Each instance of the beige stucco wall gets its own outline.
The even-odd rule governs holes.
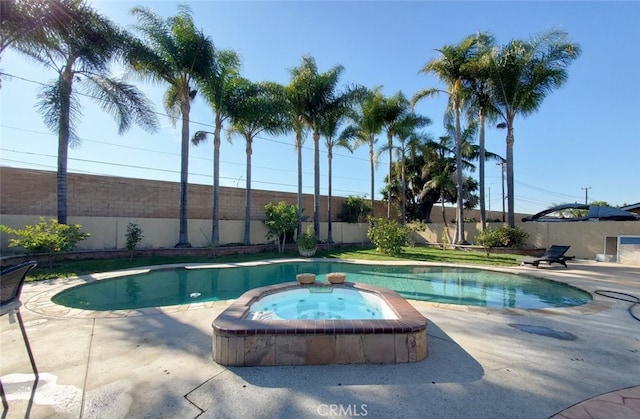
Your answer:
[[[143,231],[143,239],[140,248],[170,248],[176,244],[179,233],[179,219],[145,218],[103,217],[69,216],[69,224],[82,224],[83,231],[92,234],[89,238],[79,243],[77,248],[81,250],[110,249],[121,249],[125,247],[126,233],[127,226],[130,222],[137,223]],[[332,234],[334,242],[345,243],[359,243],[366,239],[367,223],[353,224],[334,222],[332,226]],[[191,219],[188,223],[188,229],[189,241],[193,247],[205,247],[210,244],[211,228],[211,220]],[[220,232],[221,244],[243,243],[244,235],[244,221],[232,220],[221,220],[220,225]],[[22,229],[26,225],[39,223],[39,217],[26,215],[0,215],[0,223],[13,228]],[[250,238],[251,244],[263,244],[272,241],[266,239],[267,229],[262,221],[252,221],[250,228]],[[8,248],[9,235],[1,234],[0,250],[3,254],[12,252],[13,248]],[[327,238],[327,223],[321,223],[320,235],[323,240]],[[303,222],[303,229],[308,225]]]
[[[553,244],[562,245],[570,245],[569,254],[578,258],[595,260],[597,254],[604,254],[604,247],[605,237],[612,237],[624,235],[640,236],[640,222],[634,221],[587,221],[583,222],[536,222],[518,223],[529,235],[526,241],[527,247],[538,248],[547,248]],[[444,227],[442,223],[427,224],[427,231],[416,233],[416,243],[440,243]],[[474,237],[480,230],[480,224],[468,223],[465,226],[465,236],[470,243],[474,243]],[[450,224],[451,234],[453,236],[456,225]],[[498,228],[501,224],[491,223],[491,227]]]
[[[546,248],[553,244],[571,245],[570,254],[578,258],[595,260],[597,254],[604,253],[605,237],[614,237],[620,235],[640,236],[640,222],[601,221],[597,222],[532,222],[518,224],[530,235],[526,241],[527,247]],[[69,222],[81,224],[85,232],[91,232],[91,237],[79,244],[78,249],[124,249],[127,223],[136,222],[143,230],[142,248],[170,248],[176,244],[179,231],[178,219],[74,216],[69,218]],[[332,226],[333,241],[340,243],[367,243],[366,233],[368,227],[366,223],[354,224],[334,222]],[[195,247],[208,247],[211,231],[211,220],[191,219],[188,224],[190,244]],[[237,220],[221,220],[220,225],[221,244],[242,243],[244,234],[244,222]],[[444,224],[440,223],[426,224],[426,230],[415,234],[414,239],[416,244],[440,243]],[[2,214],[0,218],[0,223],[15,228],[23,228],[28,224],[38,223],[38,216]],[[251,221],[251,244],[262,244],[270,242],[266,238],[267,230],[262,221]],[[465,236],[470,243],[474,243],[474,237],[480,230],[480,223],[465,223]],[[0,248],[3,254],[10,253],[13,249],[7,247],[9,236],[2,234]],[[327,239],[327,223],[321,223],[321,239]],[[455,225],[449,224],[453,237]],[[491,223],[496,228],[501,224]],[[628,258],[633,264],[634,258]]]

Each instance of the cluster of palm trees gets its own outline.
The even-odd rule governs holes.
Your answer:
[[[431,88],[417,92],[412,99],[414,104],[423,98],[442,92],[449,96],[447,113],[453,116],[456,164],[456,168],[463,168],[463,130],[461,126],[461,118],[463,113],[479,124],[479,164],[481,225],[484,230],[486,221],[484,189],[485,137],[485,125],[487,120],[500,122],[497,126],[507,129],[506,144],[508,223],[512,228],[515,224],[514,209],[514,173],[513,168],[514,120],[517,115],[526,116],[536,111],[548,93],[562,85],[568,78],[567,66],[580,55],[579,45],[567,41],[567,33],[560,31],[552,30],[529,40],[513,40],[505,45],[497,45],[492,35],[488,33],[474,34],[453,45],[447,45],[439,49],[440,57],[432,59],[423,67],[422,72],[435,74],[446,86],[446,90]],[[462,170],[456,170],[457,206],[455,243],[464,243],[463,192],[464,180]]]
[[[418,92],[409,101],[402,92],[386,98],[380,87],[340,86],[340,77],[344,70],[340,65],[320,73],[313,57],[302,57],[300,65],[290,70],[291,81],[285,86],[270,82],[253,82],[240,75],[240,58],[234,51],[215,48],[212,40],[196,27],[188,6],[180,6],[175,17],[162,18],[148,8],[136,7],[131,11],[138,20],[133,33],[123,30],[99,14],[82,0],[2,1],[0,53],[9,46],[28,55],[56,72],[57,79],[43,89],[39,97],[39,109],[48,127],[59,135],[58,172],[58,220],[65,224],[67,209],[66,182],[68,146],[79,140],[74,128],[81,114],[79,100],[82,94],[95,100],[117,119],[121,134],[134,122],[151,131],[157,128],[156,114],[143,94],[134,86],[112,76],[108,68],[115,59],[142,79],[165,86],[164,107],[173,122],[181,121],[180,233],[177,247],[189,247],[187,221],[189,145],[204,142],[209,134],[213,135],[213,203],[211,243],[219,243],[219,162],[222,130],[244,139],[246,146],[246,205],[244,243],[250,243],[251,179],[252,142],[260,133],[273,134],[294,133],[298,156],[298,235],[301,231],[302,213],[302,146],[306,133],[311,132],[314,154],[314,197],[313,220],[314,231],[319,235],[320,204],[320,139],[324,137],[328,158],[329,221],[327,241],[331,242],[331,167],[334,147],[353,148],[360,145],[368,145],[371,168],[371,201],[373,209],[375,164],[378,153],[389,152],[388,185],[400,182],[395,195],[389,186],[387,216],[391,217],[392,195],[401,201],[401,220],[405,220],[407,190],[416,188],[405,177],[407,158],[415,162],[416,144],[437,144],[421,131],[431,120],[414,112],[415,103],[442,90],[449,96],[449,114],[453,128],[455,162],[440,170],[450,178],[455,172],[457,189],[455,195],[458,207],[456,242],[464,241],[463,207],[465,154],[462,123],[461,117],[466,111],[469,121],[478,119],[480,142],[477,152],[480,160],[480,203],[484,221],[484,120],[502,121],[507,129],[507,173],[509,193],[509,223],[513,225],[513,123],[516,115],[526,115],[536,110],[546,94],[567,80],[566,66],[580,53],[577,45],[567,42],[563,32],[551,32],[533,41],[513,41],[499,48],[489,34],[472,35],[458,44],[440,48],[441,57],[428,61],[422,71],[435,73],[446,85],[446,90],[428,89]],[[198,93],[204,97],[213,111],[214,131],[189,133],[189,116],[192,102]],[[377,136],[384,133],[388,141],[376,151]],[[433,165],[430,159],[445,155],[433,152],[423,166]],[[438,193],[444,205],[444,187]],[[399,161],[393,162],[394,150]]]

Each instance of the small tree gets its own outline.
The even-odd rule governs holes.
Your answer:
[[[131,222],[127,225],[126,240],[126,247],[129,252],[130,260],[132,260],[134,256],[136,248],[140,245],[143,237],[143,231],[137,223],[131,223]]]
[[[76,247],[77,243],[90,237],[90,233],[84,233],[80,224],[71,225],[67,224],[60,224],[57,219],[51,218],[48,223],[44,217],[40,217],[39,223],[34,225],[26,225],[24,229],[14,229],[4,225],[0,225],[0,231],[18,236],[9,240],[9,247],[23,247],[28,254],[44,253],[48,254],[49,266],[52,267],[53,254],[72,250]]]
[[[367,201],[364,198],[355,196],[349,196],[342,204],[340,213],[338,215],[338,219],[344,222],[353,223],[364,222],[371,212],[371,207]]]
[[[268,229],[267,239],[276,238],[278,246],[278,252],[283,254],[287,235],[293,233],[297,227],[298,219],[298,211],[296,205],[289,205],[282,201],[275,205],[270,203],[265,206],[265,212],[266,218],[264,222]]]
[[[372,218],[370,220],[370,226],[367,232],[367,236],[374,244],[379,252],[391,255],[399,255],[402,251],[402,246],[406,244],[413,229],[406,225],[400,225],[397,221],[384,218]]]

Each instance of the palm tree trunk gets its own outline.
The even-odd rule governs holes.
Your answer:
[[[314,230],[316,238],[319,238],[320,232],[320,224],[319,220],[320,214],[320,159],[319,142],[320,136],[318,131],[316,127],[313,132],[314,150],[314,214],[313,218]]]
[[[507,148],[506,152],[507,166],[507,195],[508,227],[515,227],[514,200],[514,178],[513,155],[513,146],[514,142],[513,127],[513,118],[509,118],[507,125]]]
[[[444,195],[444,191],[445,190],[441,189],[441,205],[442,213],[444,228],[447,240],[450,245],[452,243],[452,239],[450,235],[448,224],[447,219],[446,221],[445,206],[444,204],[445,200]]]
[[[393,136],[389,131],[387,134],[388,140],[389,162],[388,181],[388,185],[392,185],[392,173],[393,155],[392,151],[393,145]],[[391,192],[388,195],[387,218],[391,218]]]
[[[181,103],[182,125],[181,136],[182,134],[181,149],[181,163],[180,186],[180,198],[179,221],[179,240],[175,247],[178,248],[186,248],[191,247],[188,238],[188,227],[187,223],[188,217],[188,173],[189,151],[190,138],[189,137],[189,120],[190,106],[188,92],[187,97],[182,99]]]
[[[72,62],[67,64],[65,71],[61,76],[60,82],[62,91],[60,95],[61,102],[60,105],[60,117],[58,131],[58,159],[57,182],[57,218],[59,223],[63,224],[67,224],[67,180],[68,158],[68,151],[70,136],[70,120],[72,87],[72,81],[73,75],[71,71],[72,66]]]
[[[478,119],[479,117],[479,175],[480,201],[480,208],[481,228],[483,232],[486,228],[485,195],[485,158],[486,160],[485,151],[485,115],[484,108],[480,107]]]
[[[371,188],[370,192],[371,194],[370,203],[371,201],[371,217],[374,217],[374,175],[375,171],[374,162],[374,140],[373,136],[369,140],[369,148],[370,166]]]
[[[250,244],[250,228],[251,206],[251,166],[252,144],[252,139],[250,136],[246,136],[246,180],[245,203],[245,216],[244,237],[243,242],[246,246]]]
[[[462,139],[460,123],[460,108],[458,102],[455,105],[455,125],[456,159],[456,188],[457,192],[456,225],[456,238],[455,243],[460,244],[465,241],[464,226],[463,203],[463,181],[462,158]]]
[[[406,186],[405,165],[406,159],[403,151],[402,155],[401,170],[401,181],[402,203],[402,207],[401,216],[402,218],[401,223],[404,224],[406,223]]]
[[[296,237],[299,237],[302,231],[302,200],[303,196],[302,189],[303,184],[302,179],[302,131],[300,130],[296,132],[296,138],[295,142],[297,150],[297,156],[298,160],[297,162],[298,180],[297,203],[297,213],[298,217],[297,224],[297,230]]]
[[[327,210],[328,218],[328,228],[327,243],[333,243],[332,232],[332,148],[330,145],[328,148],[328,212]]]
[[[214,131],[214,160],[213,201],[212,227],[211,244],[216,247],[219,243],[219,195],[220,191],[219,178],[220,147],[221,143],[220,138],[222,126],[222,122],[219,114],[216,114],[216,125]]]

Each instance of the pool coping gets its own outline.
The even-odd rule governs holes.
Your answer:
[[[372,265],[449,267],[475,269],[509,273],[517,275],[526,275],[540,279],[566,284],[590,294],[592,299],[589,303],[578,306],[554,308],[528,309],[482,307],[407,299],[413,304],[467,311],[494,312],[519,315],[566,314],[577,312],[583,314],[596,313],[612,306],[612,301],[598,295],[583,286],[575,284],[570,277],[559,279],[549,278],[548,272],[558,273],[558,270],[534,269],[518,266],[503,267],[488,265],[465,265],[449,263],[439,263],[420,261],[380,261],[345,259],[306,258],[287,258],[235,263],[179,263],[132,268],[120,270],[37,282],[51,286],[48,290],[38,293],[23,303],[25,308],[43,316],[54,318],[118,318],[168,313],[211,308],[215,305],[228,305],[236,300],[222,300],[178,305],[131,309],[104,311],[86,310],[58,305],[51,300],[53,296],[62,291],[73,287],[101,280],[136,274],[142,274],[157,270],[226,268],[256,266],[278,263],[323,262]]]

